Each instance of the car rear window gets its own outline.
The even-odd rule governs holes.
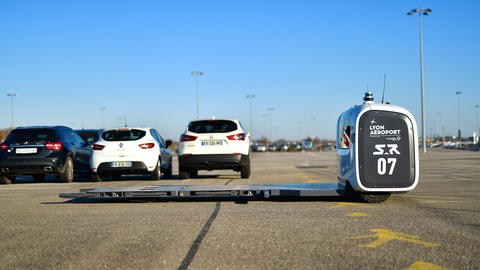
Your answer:
[[[236,123],[232,121],[220,120],[216,121],[214,120],[212,121],[198,121],[190,123],[189,128],[188,126],[188,131],[198,133],[224,133],[234,131],[238,129],[237,125]]]
[[[99,140],[99,136],[97,132],[83,131],[77,131],[77,133],[83,140],[87,141],[92,144],[93,143]]]
[[[36,142],[55,141],[56,139],[56,135],[54,131],[50,129],[33,129],[29,130],[13,130],[9,135],[5,141],[5,142],[10,143]]]
[[[132,130],[112,130],[104,131],[101,136],[104,140],[109,141],[133,141],[138,140],[142,138],[146,135],[146,131],[142,130],[134,129],[130,129]]]

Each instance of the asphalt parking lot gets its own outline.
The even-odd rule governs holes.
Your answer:
[[[439,149],[428,149],[428,153],[420,153],[420,182],[414,191],[403,194],[395,194],[383,204],[366,204],[353,197],[334,197],[239,200],[197,199],[166,200],[159,202],[135,202],[119,199],[67,199],[58,197],[60,193],[71,193],[84,189],[112,186],[185,185],[244,185],[310,183],[336,183],[336,152],[252,153],[252,176],[248,179],[241,179],[240,174],[232,171],[200,171],[197,179],[180,180],[175,162],[173,179],[150,181],[147,176],[129,176],[117,181],[109,179],[96,183],[81,178],[70,184],[61,183],[53,177],[49,177],[42,183],[35,183],[29,176],[21,177],[13,184],[0,186],[0,269],[281,269],[480,269],[480,152]]]

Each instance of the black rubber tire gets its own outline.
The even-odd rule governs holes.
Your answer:
[[[46,176],[47,175],[37,174],[36,175],[32,175],[33,180],[36,182],[43,182]]]
[[[60,174],[60,178],[61,182],[66,183],[70,183],[73,181],[74,177],[74,166],[73,161],[71,157],[67,157],[67,159],[64,166],[65,166],[64,172]]]
[[[157,160],[157,163],[155,168],[151,173],[151,180],[160,180],[161,178],[161,173],[160,164],[161,164],[159,160]]]
[[[361,193],[359,194],[361,198],[362,199],[366,202],[371,203],[382,203],[384,202],[390,197],[391,193]]]
[[[10,180],[10,178],[5,176],[0,176],[0,184],[10,184],[14,181]]]
[[[179,167],[179,178],[182,179],[188,179],[189,177],[189,175],[185,168],[181,167]]]
[[[91,175],[90,173],[90,180],[93,182],[101,182],[102,180],[102,179],[99,174],[92,173]]]
[[[169,167],[168,168],[164,173],[164,178],[172,178],[173,173],[173,169],[172,160],[170,159]]]
[[[190,171],[189,175],[191,178],[195,178],[198,177],[198,170],[193,170],[191,171]]]
[[[250,168],[250,163],[249,163],[246,165],[241,167],[241,178],[249,178],[249,177],[251,173]]]

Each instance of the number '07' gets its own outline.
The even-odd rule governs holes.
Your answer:
[[[377,162],[377,171],[379,175],[384,175],[387,171],[387,164],[391,164],[390,168],[388,172],[388,175],[392,175],[393,174],[397,159],[395,158],[389,158],[387,159],[383,158],[379,158]]]

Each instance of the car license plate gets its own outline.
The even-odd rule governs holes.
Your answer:
[[[202,141],[201,144],[202,142],[202,146],[211,146],[222,145],[223,142],[221,141]]]
[[[16,148],[15,151],[16,154],[28,154],[37,153],[37,148]]]
[[[130,167],[132,166],[132,162],[112,162],[111,165],[111,167]]]

